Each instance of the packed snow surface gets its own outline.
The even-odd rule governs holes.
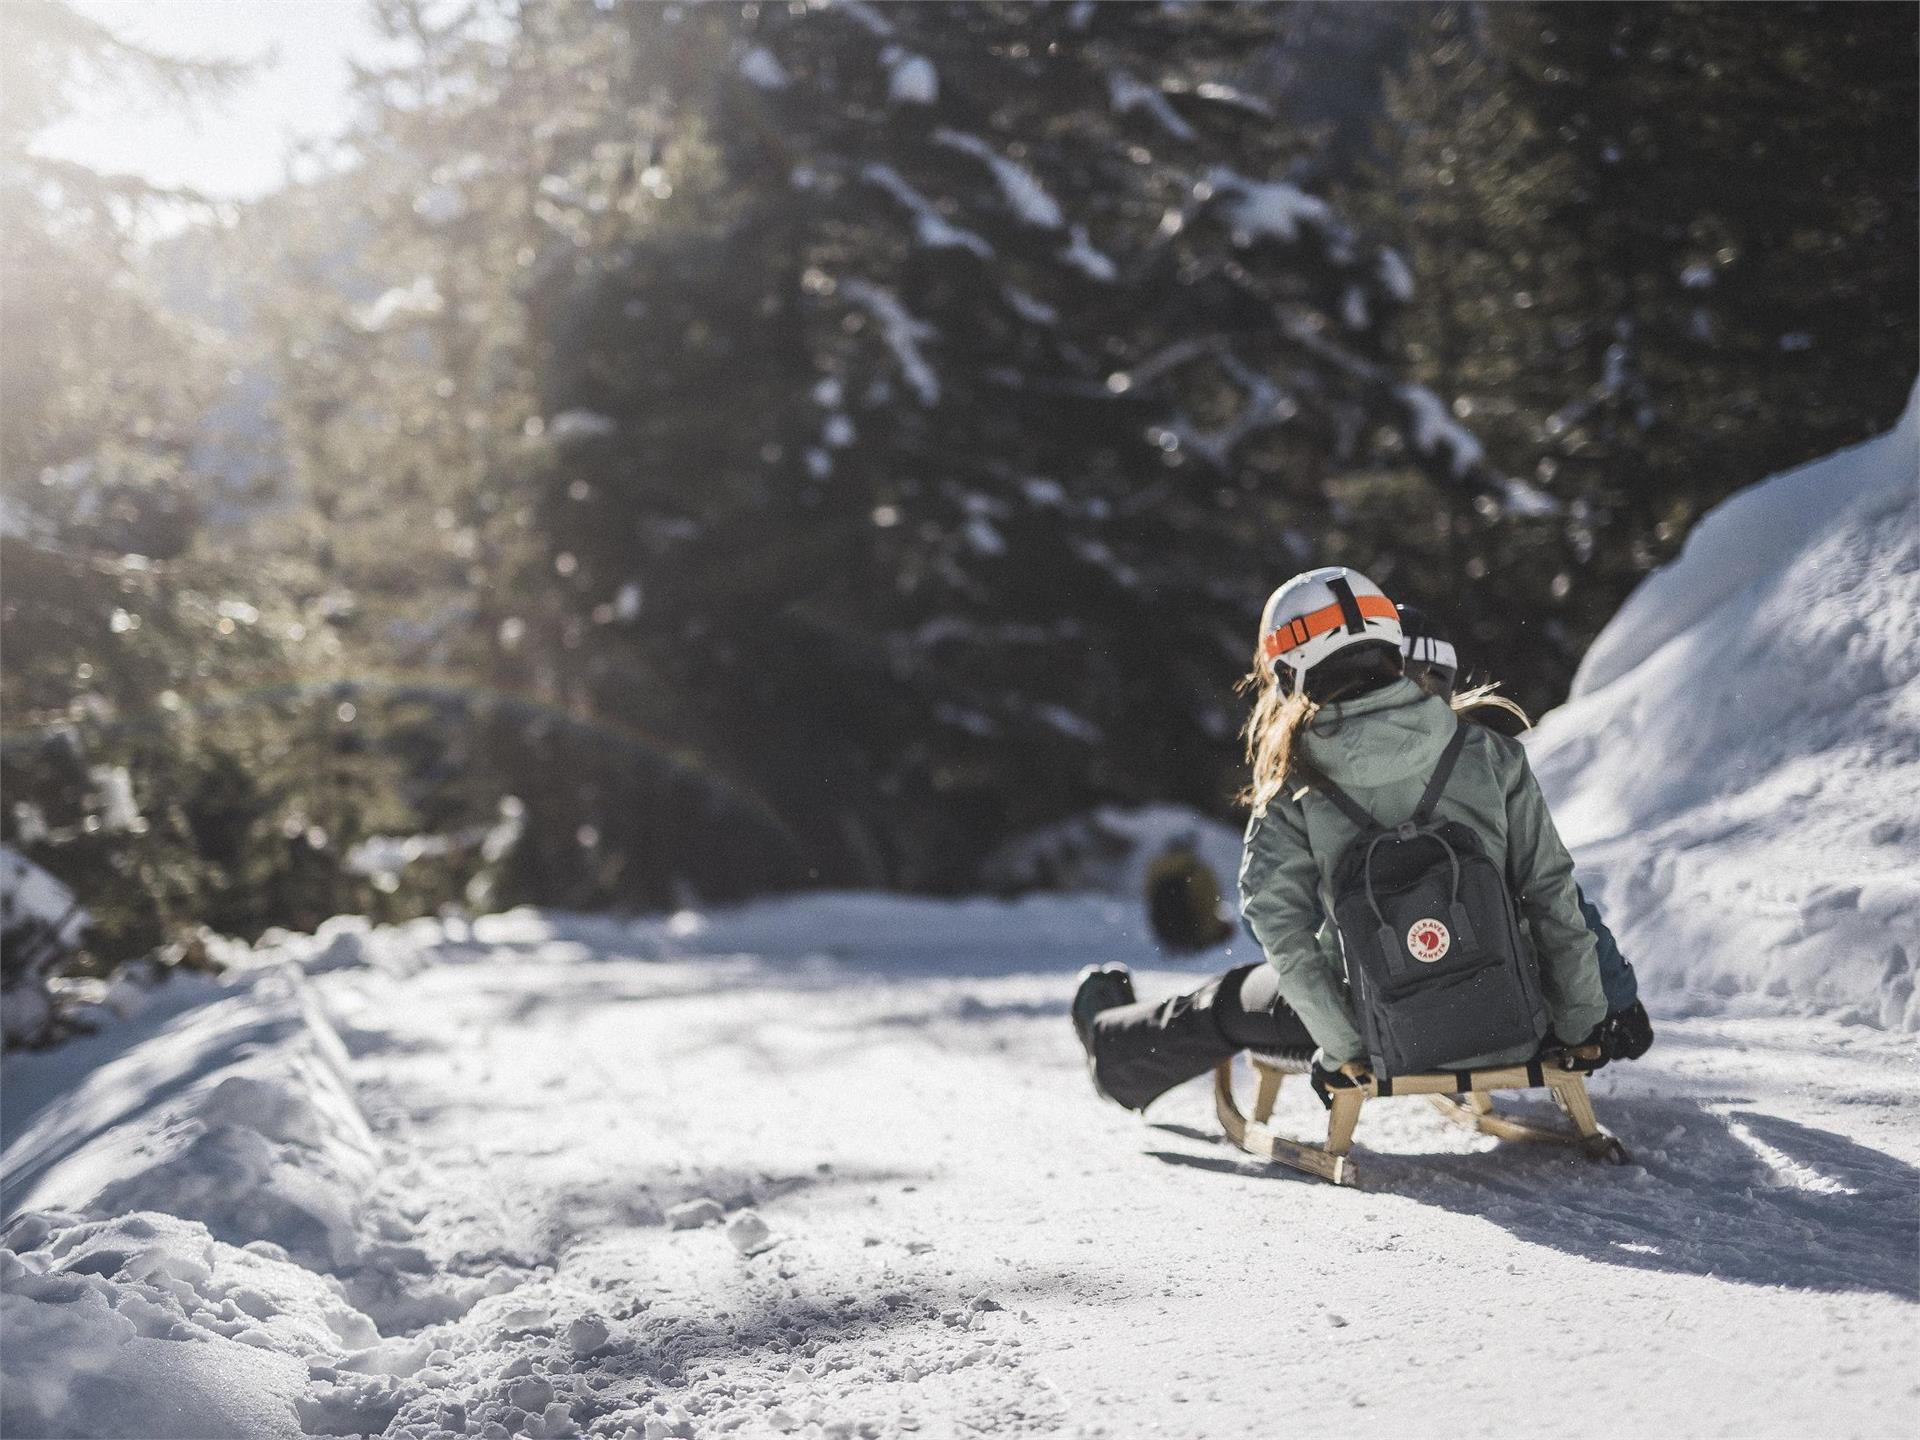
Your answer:
[[[1920,1029],[1920,648],[1920,398],[1886,436],[1744,489],[1700,520],[1676,561],[1645,580],[1590,649],[1566,704],[1531,739],[1532,758],[1586,881],[1647,982],[1670,1005],[1768,1014],[1818,1011],[1903,1031]]]
[[[1906,1046],[1873,1028],[1799,1019],[1659,1016],[1661,1041],[1647,1061],[1597,1077],[1598,1108],[1638,1156],[1620,1170],[1468,1136],[1414,1100],[1372,1106],[1359,1134],[1371,1189],[1347,1192],[1265,1167],[1220,1143],[1203,1083],[1176,1090],[1143,1121],[1094,1098],[1063,1012],[1080,964],[1127,959],[1150,997],[1249,957],[1229,948],[1170,970],[1149,950],[1133,897],[1088,895],[943,902],[843,893],[635,920],[530,912],[375,929],[347,919],[243,953],[231,979],[172,981],[138,1017],[62,1048],[6,1058],[3,1434],[146,1437],[903,1435],[1272,1436],[1274,1405],[1387,1434],[1506,1435],[1540,1406],[1605,1395],[1607,1435],[1909,1435],[1920,1413],[1915,1344],[1920,1084]],[[1278,1120],[1303,1136],[1325,1121],[1304,1085],[1287,1085]],[[1515,1355],[1552,1384],[1515,1390]]]

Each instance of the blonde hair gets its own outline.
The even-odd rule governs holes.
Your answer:
[[[1474,709],[1485,708],[1501,710],[1516,718],[1524,729],[1532,729],[1532,721],[1523,708],[1507,696],[1500,694],[1498,682],[1488,682],[1456,693],[1449,698],[1449,704],[1456,714],[1463,714]]]
[[[1323,705],[1308,698],[1302,685],[1289,694],[1280,688],[1275,672],[1258,659],[1253,670],[1238,683],[1238,691],[1256,690],[1253,709],[1243,730],[1253,781],[1235,798],[1260,816],[1286,785],[1300,736],[1313,722]],[[1531,729],[1531,721],[1519,704],[1498,693],[1498,684],[1489,682],[1454,694],[1447,701],[1457,716],[1480,707],[1503,710]]]
[[[1297,686],[1291,693],[1283,692],[1273,671],[1262,661],[1256,661],[1254,670],[1240,681],[1236,689],[1256,691],[1253,709],[1242,731],[1246,741],[1246,754],[1252,769],[1252,782],[1235,798],[1248,805],[1255,815],[1261,815],[1284,786],[1299,735],[1319,712],[1320,706],[1308,698],[1303,687]]]

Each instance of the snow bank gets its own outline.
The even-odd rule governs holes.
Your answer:
[[[1647,578],[1591,648],[1568,701],[1529,740],[1534,763],[1589,884],[1642,976],[1666,1003],[1793,1011],[1826,1010],[1886,1028],[1920,1029],[1914,974],[1920,959],[1920,561],[1920,392],[1889,434],[1748,488],[1702,518],[1675,562]]]
[[[735,905],[629,918],[521,908],[475,919],[471,938],[481,953],[513,950],[540,964],[571,965],[602,957],[671,962],[695,959],[777,961],[788,978],[807,974],[824,983],[840,973],[840,964],[926,975],[957,967],[963,974],[1043,963],[1068,975],[1086,963],[1120,961],[1139,967],[1211,969],[1260,957],[1251,940],[1237,934],[1223,946],[1185,960],[1166,958],[1151,931],[1142,892],[1146,867],[1162,847],[1157,841],[1199,826],[1199,852],[1219,873],[1226,903],[1231,904],[1240,843],[1234,833],[1177,806],[1153,806],[1136,813],[1102,811],[1137,827],[1137,838],[1120,836],[1126,856],[1108,855],[1074,875],[1075,893],[1028,893],[1009,900],[984,896],[951,899],[862,891],[808,891]]]
[[[411,1329],[450,1323],[513,1276],[435,1271],[393,1194],[410,1180],[388,1169],[347,1077],[348,1053],[307,977],[357,968],[391,977],[413,974],[466,935],[465,925],[431,920],[375,929],[360,917],[338,917],[312,936],[274,935],[255,948],[218,941],[226,978],[180,973],[150,992],[136,1016],[49,1050],[6,1055],[0,1101],[0,1191],[8,1226],[0,1241],[0,1319],[6,1332],[8,1385],[0,1405],[0,1434],[168,1437],[381,1433],[398,1408],[401,1380],[423,1369],[434,1346],[417,1336],[381,1339],[380,1325]]]
[[[1916,390],[1902,419],[1889,434],[1775,477],[1738,493],[1713,510],[1689,534],[1679,560],[1647,577],[1588,651],[1571,690],[1574,700],[1604,688],[1750,587],[1782,577],[1796,566],[1821,534],[1858,525],[1852,509],[1887,495],[1913,501],[1920,479],[1920,390]]]
[[[343,915],[329,918],[311,934],[299,934],[269,929],[252,948],[231,941],[219,955],[222,965],[232,971],[263,971],[290,964],[310,976],[341,969],[370,968],[396,974],[411,973],[425,963],[430,950],[465,933],[465,922],[426,917],[377,928],[365,916]]]
[[[178,1440],[382,1434],[406,1400],[445,1384],[460,1339],[444,1325],[386,1339],[340,1278],[302,1266],[271,1240],[236,1246],[217,1240],[200,1223],[153,1211],[95,1219],[58,1211],[28,1211],[13,1217],[0,1241],[0,1321],[7,1337],[7,1385],[0,1401],[0,1433]]]
[[[298,974],[270,971],[209,1001],[99,1037],[110,1057],[66,1088],[58,1065],[37,1078],[23,1056],[7,1066],[6,1149],[0,1156],[0,1189],[10,1213],[23,1207],[106,1217],[151,1209],[198,1222],[217,1238],[236,1245],[265,1239],[314,1264],[348,1265],[360,1255],[361,1198],[376,1175],[376,1147],[345,1079],[346,1053]]]
[[[27,1213],[12,1222],[0,1251],[0,1310],[7,1338],[8,1383],[0,1407],[0,1430],[13,1435],[69,1434],[96,1437],[297,1437],[304,1434],[300,1410],[312,1363],[339,1362],[348,1347],[366,1347],[378,1338],[373,1325],[322,1278],[278,1255],[266,1244],[247,1250],[217,1242],[199,1225],[162,1214],[138,1214],[92,1221],[57,1213]]]
[[[602,951],[650,959],[753,955],[783,959],[885,957],[907,965],[924,952],[951,951],[958,934],[973,948],[1060,954],[1086,946],[1125,949],[1131,936],[1144,943],[1143,961],[1153,956],[1139,897],[1034,895],[1010,902],[986,897],[954,900],[860,891],[815,891],[709,909],[689,909],[627,921],[525,907],[476,920],[475,939],[490,947],[515,946],[542,960],[565,963]]]

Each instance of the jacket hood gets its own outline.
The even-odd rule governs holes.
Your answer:
[[[1304,756],[1339,786],[1376,787],[1431,773],[1459,721],[1445,701],[1428,694],[1403,677],[1364,697],[1323,707],[1305,732]]]

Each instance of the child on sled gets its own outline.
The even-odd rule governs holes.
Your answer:
[[[1444,771],[1431,818],[1470,827],[1483,853],[1504,871],[1537,957],[1539,986],[1552,1027],[1541,1042],[1447,1059],[1454,1069],[1510,1064],[1549,1050],[1565,1068],[1587,1069],[1644,1053],[1652,1038],[1627,966],[1572,879],[1572,866],[1517,742],[1474,723],[1450,746],[1466,712],[1505,705],[1486,687],[1454,694],[1458,666],[1451,645],[1422,623],[1409,634],[1393,604],[1362,574],[1336,566],[1295,577],[1271,596],[1263,616],[1254,713],[1246,729],[1254,780],[1246,795],[1252,810],[1240,880],[1242,910],[1269,963],[1239,968],[1164,1002],[1138,1003],[1124,966],[1084,971],[1071,1010],[1098,1091],[1135,1110],[1242,1049],[1311,1059],[1319,1090],[1349,1084],[1369,1071],[1339,941],[1327,919],[1336,862],[1361,830],[1347,809],[1379,826],[1397,826],[1417,809],[1437,767]]]

